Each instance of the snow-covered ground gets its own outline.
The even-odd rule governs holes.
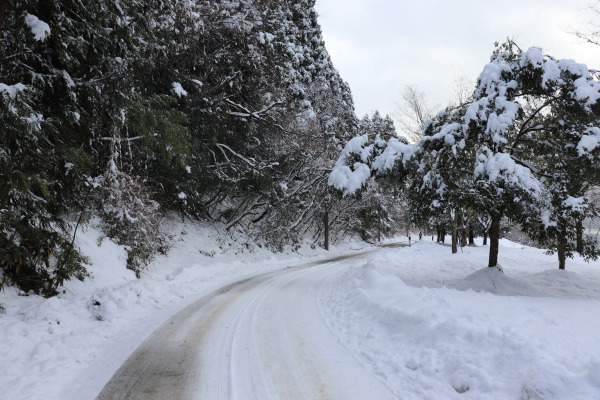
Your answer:
[[[486,268],[488,247],[467,247],[452,256],[449,247],[423,240],[408,248],[384,248],[357,258],[315,287],[319,312],[333,335],[365,369],[382,382],[400,399],[600,399],[600,262],[584,263],[581,259],[567,260],[567,271],[557,271],[555,256],[545,255],[544,251],[502,241],[499,258],[505,273]],[[294,252],[275,254],[230,237],[218,230],[188,223],[172,222],[173,246],[168,256],[160,256],[139,280],[124,267],[126,254],[123,248],[102,237],[92,227],[78,237],[80,248],[91,257],[94,279],[68,283],[63,294],[51,299],[19,295],[16,289],[7,287],[0,297],[5,310],[0,315],[0,399],[93,399],[132,351],[169,316],[217,288],[243,278],[337,254],[363,251],[370,246],[354,242],[335,247],[331,253],[305,246]]]
[[[50,299],[34,296],[22,296],[16,288],[7,287],[0,294],[0,303],[4,309],[0,314],[0,400],[67,399],[93,399],[132,351],[169,316],[210,292],[232,282],[262,273],[304,263],[308,261],[369,248],[367,244],[355,241],[333,247],[331,252],[305,245],[296,250],[277,254],[247,243],[241,239],[234,240],[224,231],[191,223],[171,222],[168,229],[175,238],[168,256],[159,256],[150,268],[138,280],[132,271],[125,269],[126,255],[124,248],[101,236],[100,232],[90,227],[77,236],[77,245],[91,258],[92,264],[89,268],[94,277],[83,282],[73,281],[65,283],[65,293]]]
[[[566,271],[557,270],[555,256],[547,256],[543,250],[525,247],[506,241],[502,241],[499,255],[503,270],[483,268],[487,261],[487,247],[467,247],[452,257],[449,247],[422,240],[409,249],[386,249],[370,255],[369,259],[342,274],[321,293],[321,310],[332,331],[359,361],[382,380],[401,399],[600,399],[600,262],[586,263],[580,259],[568,260]]]

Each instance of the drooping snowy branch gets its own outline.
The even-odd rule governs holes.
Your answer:
[[[30,14],[26,14],[25,18],[25,22],[30,29],[32,34],[34,35],[35,40],[40,41],[44,41],[50,33],[50,29],[49,25],[45,22],[40,20],[37,16]]]
[[[586,130],[584,135],[582,135],[580,140],[577,146],[577,150],[580,156],[584,157],[592,158],[592,152],[600,148],[600,127],[591,127]]]
[[[369,159],[373,156],[374,144],[368,144],[369,138],[367,134],[350,139],[342,151],[335,166],[329,176],[328,184],[343,192],[344,196],[353,194],[366,184],[367,180],[371,177],[371,171]],[[355,162],[351,160],[358,158]]]

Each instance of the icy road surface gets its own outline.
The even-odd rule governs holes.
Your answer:
[[[320,287],[357,261],[347,257],[340,257],[306,268],[294,268],[261,275],[229,285],[194,303],[173,316],[147,339],[126,361],[117,371],[101,392],[97,399],[298,399],[388,399],[395,398],[384,384],[363,368],[329,331],[318,309],[317,296]]]

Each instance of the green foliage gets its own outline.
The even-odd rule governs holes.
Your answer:
[[[34,220],[27,210],[20,209],[11,211],[5,210],[2,215],[0,238],[0,263],[6,276],[23,290],[46,296],[56,295],[58,287],[63,285],[65,280],[69,280],[73,277],[82,280],[88,275],[84,265],[89,261],[73,245],[66,226],[60,226],[62,221],[53,221],[50,215],[42,214],[38,211]]]
[[[170,95],[154,95],[149,98],[135,97],[128,106],[126,111],[125,138],[141,137],[141,145],[137,152],[140,157],[132,156],[132,161],[136,163],[140,169],[147,162],[156,161],[161,168],[174,166],[185,167],[189,151],[190,134],[187,126],[188,122],[186,115],[177,109],[177,100]]]
[[[343,202],[332,204],[326,185],[326,170],[331,167],[342,142],[357,129],[350,90],[334,68],[325,49],[312,0],[287,2],[257,1],[200,2],[147,0],[58,1],[23,0],[3,3],[0,86],[0,250],[6,275],[23,287],[50,296],[65,279],[85,277],[84,259],[74,245],[69,221],[79,215],[99,214],[105,234],[128,248],[128,267],[139,273],[151,261],[157,247],[164,247],[164,237],[156,228],[164,210],[175,210],[184,215],[226,220],[229,225],[257,226],[266,233],[278,232],[269,237],[278,245],[322,232],[322,209],[329,209],[336,217],[350,213]],[[36,37],[29,24],[33,16],[50,28],[46,34]],[[332,217],[333,224],[345,219]]]

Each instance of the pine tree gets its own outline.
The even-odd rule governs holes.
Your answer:
[[[489,230],[490,244],[489,267],[498,265],[498,247],[501,220],[504,216],[518,223],[532,236],[542,238],[559,253],[559,266],[564,269],[564,259],[574,251],[567,238],[576,236],[578,221],[597,214],[585,198],[586,191],[598,175],[598,128],[600,105],[600,85],[585,66],[570,60],[557,60],[542,54],[540,49],[532,48],[524,53],[510,40],[497,49],[479,77],[476,89],[469,102],[439,114],[425,126],[423,139],[417,147],[402,146],[392,139],[381,145],[365,136],[350,140],[330,178],[330,184],[350,194],[362,186],[372,171],[391,171],[395,179],[413,179],[409,195],[416,213],[423,218],[450,211],[453,221],[453,246],[456,242],[457,217],[461,208],[467,208],[481,215],[489,214],[491,221]],[[585,253],[592,258],[597,256],[596,244],[589,241]]]
[[[0,86],[1,92],[0,117],[3,128],[0,138],[0,162],[1,210],[0,261],[6,274],[22,288],[46,295],[55,294],[63,281],[73,276],[82,279],[86,276],[85,259],[73,245],[73,227],[63,218],[70,208],[82,212],[86,202],[89,159],[73,137],[75,121],[78,116],[73,82],[68,72],[59,66],[60,51],[65,45],[64,39],[54,27],[56,4],[31,0],[15,3],[3,3],[4,18],[2,24],[2,58],[0,66]]]
[[[138,188],[147,191],[146,180],[149,160],[179,160],[180,165],[187,149],[185,135],[185,116],[177,112],[175,98],[155,93],[146,96],[137,76],[159,66],[148,57],[159,48],[168,48],[157,41],[153,29],[172,3],[106,0],[87,4],[75,1],[45,2],[31,0],[5,4],[0,79],[4,89],[2,115],[7,127],[3,133],[2,144],[5,156],[2,177],[6,191],[4,202],[14,208],[11,215],[3,220],[7,224],[4,248],[10,248],[3,257],[8,272],[18,281],[30,270],[37,289],[51,295],[69,275],[84,277],[83,259],[73,245],[74,225],[67,221],[79,221],[106,192],[117,188],[99,186],[115,181],[107,178],[117,167]],[[34,252],[18,243],[30,241]]]

